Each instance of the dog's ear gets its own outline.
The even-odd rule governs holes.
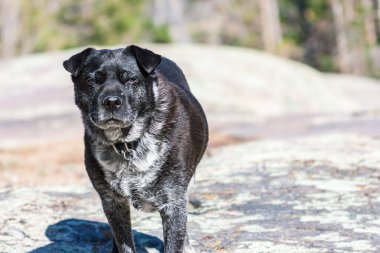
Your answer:
[[[63,62],[63,65],[66,70],[71,73],[74,77],[78,75],[78,74],[81,69],[81,67],[84,62],[89,55],[96,51],[96,49],[92,48],[87,48],[81,52],[72,56],[67,60]]]
[[[149,74],[160,64],[161,60],[161,56],[149,50],[141,48],[137,46],[133,45],[127,47],[133,55],[134,55],[139,66],[145,73]]]

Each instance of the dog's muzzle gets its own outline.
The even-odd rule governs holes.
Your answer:
[[[121,107],[123,102],[121,97],[115,96],[108,96],[103,99],[102,103],[105,109],[109,111],[115,111]]]

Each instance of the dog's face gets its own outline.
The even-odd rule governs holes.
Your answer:
[[[151,51],[134,46],[130,46],[124,49],[108,50],[97,50],[89,48],[73,56],[64,63],[65,69],[71,73],[74,84],[75,96],[75,102],[81,111],[85,121],[97,128],[104,129],[126,128],[133,124],[138,117],[142,117],[153,108],[154,104],[153,83],[153,70],[161,62],[161,56],[155,54]]]

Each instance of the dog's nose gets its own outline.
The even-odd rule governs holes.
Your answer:
[[[119,108],[122,104],[122,99],[116,96],[106,96],[108,97],[104,98],[103,103],[104,107],[109,110],[115,110]]]

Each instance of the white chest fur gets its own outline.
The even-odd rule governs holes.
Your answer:
[[[168,145],[164,142],[160,142],[154,138],[142,138],[137,145],[136,150],[132,150],[127,160],[121,155],[115,152],[112,146],[107,146],[100,144],[96,146],[94,154],[100,164],[105,175],[105,179],[112,189],[113,189],[123,196],[132,200],[137,198],[141,203],[136,206],[141,206],[141,209],[151,209],[149,204],[154,202],[152,195],[147,189],[151,183],[155,180],[162,165],[166,158],[167,149]],[[145,137],[152,137],[147,134]]]

